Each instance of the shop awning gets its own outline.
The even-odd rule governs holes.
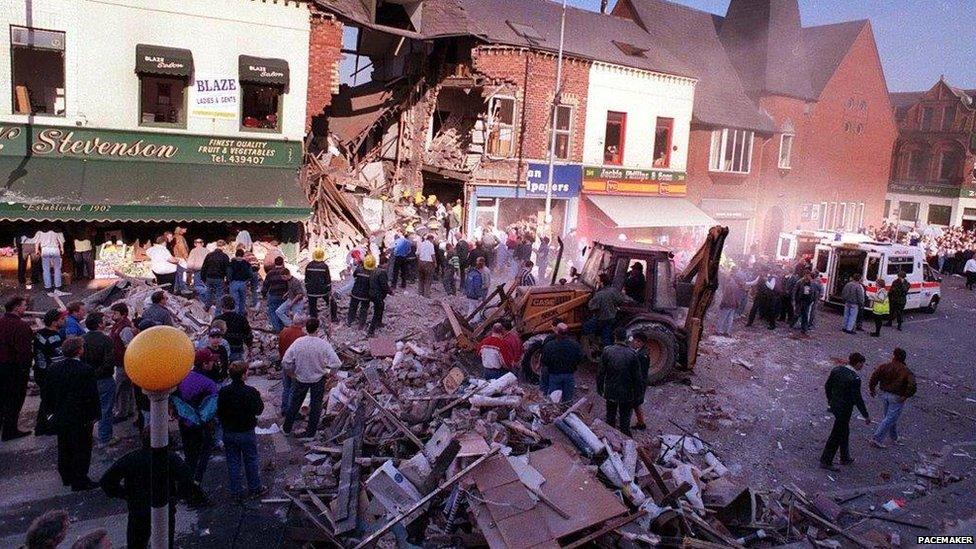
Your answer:
[[[151,45],[139,44],[136,47],[136,60],[135,73],[141,73],[188,77],[193,74],[193,59],[191,50]]]
[[[289,68],[287,60],[268,58],[263,58],[241,55],[239,58],[239,78],[240,82],[270,85],[277,85],[286,86],[289,81]]]
[[[296,170],[287,168],[266,168],[63,159],[32,158],[0,158],[0,179],[6,186],[0,193],[0,220],[11,220],[218,222],[292,222],[306,220],[312,211],[297,178]]]
[[[671,227],[711,226],[716,224],[715,220],[687,200],[678,198],[658,197],[614,196],[590,195],[586,198],[596,206],[620,229]]]

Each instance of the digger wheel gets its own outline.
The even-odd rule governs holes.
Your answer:
[[[530,340],[525,346],[521,366],[524,380],[530,383],[538,383],[541,372],[541,353],[544,341],[542,338],[534,341]]]
[[[648,383],[654,385],[663,383],[676,367],[679,354],[678,341],[673,331],[665,325],[659,324],[638,324],[628,329],[629,333],[641,332],[647,335],[648,341],[647,347],[650,361],[648,376]]]

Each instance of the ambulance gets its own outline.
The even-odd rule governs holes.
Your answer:
[[[776,260],[781,261],[789,261],[802,258],[813,258],[816,245],[825,244],[836,241],[841,242],[862,242],[871,241],[870,237],[857,233],[838,233],[827,231],[803,230],[797,230],[790,232],[780,233],[776,250]]]
[[[823,300],[829,303],[843,305],[841,297],[843,288],[853,274],[860,273],[869,299],[873,298],[877,289],[877,280],[882,279],[888,289],[900,271],[904,272],[911,288],[907,297],[906,310],[921,309],[934,314],[941,300],[941,277],[926,263],[924,249],[913,246],[869,241],[865,242],[831,242],[816,245],[813,261],[814,270],[819,272],[824,289]],[[871,308],[869,302],[865,308]]]

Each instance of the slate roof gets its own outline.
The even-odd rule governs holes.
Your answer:
[[[802,40],[806,56],[806,64],[812,90],[816,97],[820,96],[827,84],[865,26],[870,25],[866,19],[834,24],[803,28],[801,32]]]

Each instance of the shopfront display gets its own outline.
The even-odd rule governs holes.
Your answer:
[[[536,228],[545,225],[545,208],[548,180],[548,164],[530,163],[527,170],[526,182],[521,185],[468,184],[468,214],[467,231],[472,232],[489,221],[497,227],[506,227],[513,224],[521,224]],[[554,165],[551,210],[553,231],[561,235],[566,228],[575,224],[576,206],[582,183],[582,167],[577,164]]]

